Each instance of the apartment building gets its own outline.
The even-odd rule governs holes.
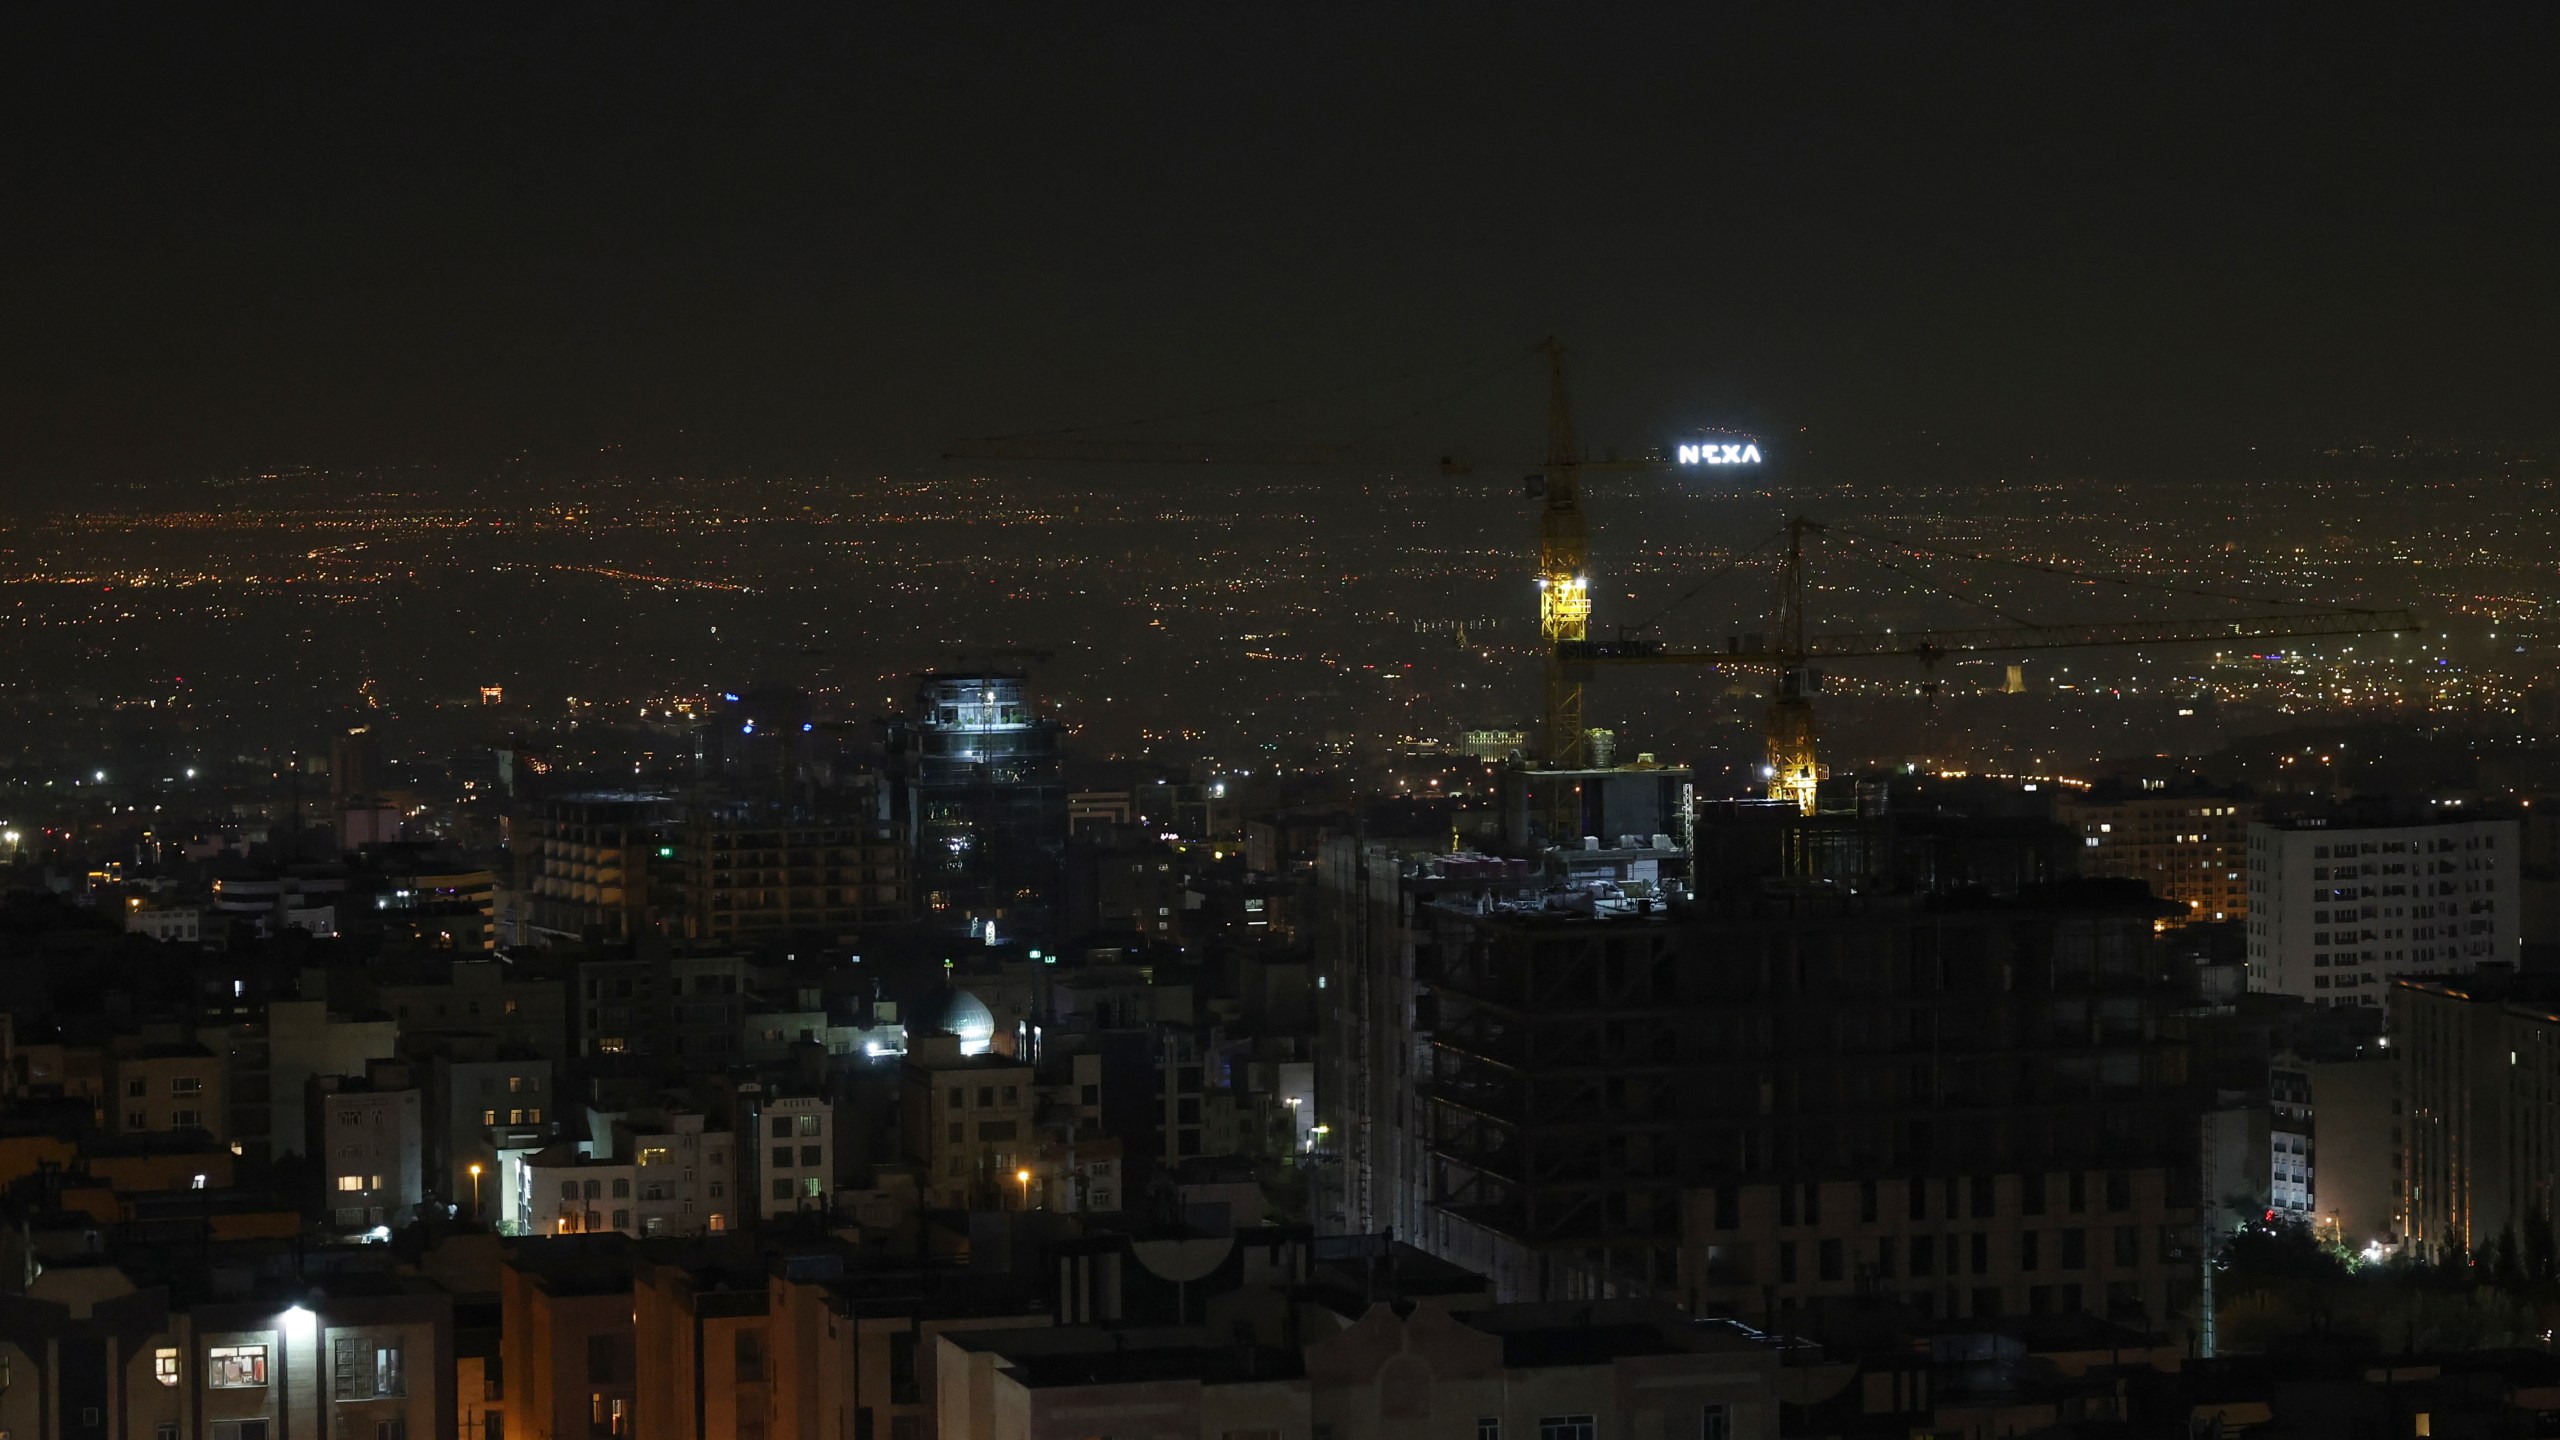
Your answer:
[[[2248,915],[2248,827],[2260,817],[2260,804],[2241,795],[2200,786],[2141,783],[2128,787],[2108,787],[2057,799],[2054,819],[2071,830],[2081,843],[2080,870],[2084,876],[2141,879],[2174,908],[2164,919],[2173,924],[2239,920]]]
[[[167,1289],[119,1287],[113,1271],[93,1275],[77,1301],[0,1296],[0,1426],[10,1435],[62,1440],[154,1435],[166,1440],[279,1440],[298,1435],[394,1440],[423,1440],[457,1433],[452,1302],[442,1291],[417,1281],[370,1285],[361,1293],[292,1292],[261,1299],[174,1305]]]
[[[2513,820],[2491,819],[2358,826],[2311,818],[2249,826],[2248,978],[2252,990],[2299,996],[2320,1005],[2378,1006],[2394,977],[2467,974],[2487,965],[2513,965],[2521,959],[2523,899],[2519,826]]]
[[[343,1231],[406,1225],[425,1198],[426,1139],[423,1092],[408,1082],[407,1066],[379,1061],[365,1078],[322,1076],[311,1081],[311,1130],[318,1140],[318,1157],[323,1179],[323,1204],[332,1224]]]
[[[111,1045],[106,1058],[105,1103],[109,1131],[120,1136],[200,1130],[217,1143],[229,1143],[230,1118],[224,1058],[199,1043]]]
[[[2389,1029],[2400,1111],[2399,1213],[2410,1252],[2425,1258],[2478,1254],[2510,1232],[2521,1238],[2534,1216],[2551,1217],[2560,1201],[2560,988],[2546,975],[2481,975],[2464,979],[2400,980],[2389,989]]]
[[[902,1132],[908,1157],[923,1167],[922,1188],[927,1205],[1027,1209],[1025,1173],[1036,1150],[1036,1075],[1032,1066],[995,1052],[964,1056],[959,1036],[912,1036],[902,1071]]]

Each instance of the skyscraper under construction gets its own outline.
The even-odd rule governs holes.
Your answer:
[[[2193,1320],[2197,1150],[2180,1052],[2160,1031],[2175,998],[2140,887],[2079,883],[1993,898],[1857,895],[1820,886],[1767,888],[1659,903],[1595,887],[1581,894],[1519,863],[1485,865],[1378,849],[1344,861],[1326,982],[1343,1088],[1325,1108],[1343,1166],[1336,1200],[1350,1229],[1391,1226],[1432,1252],[1490,1275],[1507,1298],[1570,1299],[1652,1294],[1710,1312],[1779,1317],[1826,1300],[1889,1296],[1945,1318],[2088,1311],[2167,1333]]]
[[[914,890],[928,917],[958,920],[974,931],[994,922],[1009,929],[1040,924],[1056,901],[1067,829],[1058,722],[1038,715],[1024,677],[1018,673],[930,673],[918,676],[915,707],[889,727],[892,814],[912,852]]]

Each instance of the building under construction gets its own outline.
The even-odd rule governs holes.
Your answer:
[[[1376,845],[1331,856],[1354,890],[1336,1026],[1352,1091],[1340,1104],[1343,1224],[1395,1227],[1435,1254],[1491,1275],[1504,1297],[1564,1299],[1654,1294],[1709,1312],[1775,1316],[1826,1298],[1892,1295],[1941,1316],[2094,1311],[2168,1332],[2193,1318],[2196,1147],[2180,1052],[2160,1032],[2176,997],[2151,934],[2156,907],[2137,886],[2054,886],[2003,901],[1857,897],[1819,886],[1668,905],[1599,884],[1562,888],[1526,861],[1423,858]]]
[[[1058,723],[1037,713],[1025,678],[1018,673],[933,673],[918,676],[915,708],[890,726],[891,814],[910,848],[915,896],[928,916],[962,920],[971,930],[1002,921],[1008,928],[1036,920],[1058,902],[1068,825]]]

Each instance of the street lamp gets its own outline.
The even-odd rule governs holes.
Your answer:
[[[479,1218],[481,1214],[481,1179],[483,1172],[483,1165],[476,1162],[467,1167],[473,1183],[474,1201],[474,1218]]]
[[[1017,1170],[1016,1178],[1022,1189],[1022,1208],[1026,1210],[1030,1209],[1028,1195],[1029,1185],[1032,1178],[1032,1172],[1027,1168],[1022,1168]]]

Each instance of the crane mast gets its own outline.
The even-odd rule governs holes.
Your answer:
[[[1548,448],[1539,536],[1538,584],[1544,661],[1542,758],[1551,769],[1582,769],[1588,757],[1583,678],[1562,662],[1563,647],[1586,642],[1591,604],[1588,573],[1588,525],[1580,504],[1580,465],[1562,345],[1550,336],[1537,348],[1547,357],[1549,374]]]
[[[1788,553],[1780,584],[1777,673],[1766,721],[1765,775],[1769,799],[1795,801],[1803,813],[1812,815],[1823,770],[1817,755],[1817,732],[1810,697],[1812,672],[1808,669],[1803,597],[1802,543],[1805,530],[1822,528],[1799,516],[1790,521]]]

